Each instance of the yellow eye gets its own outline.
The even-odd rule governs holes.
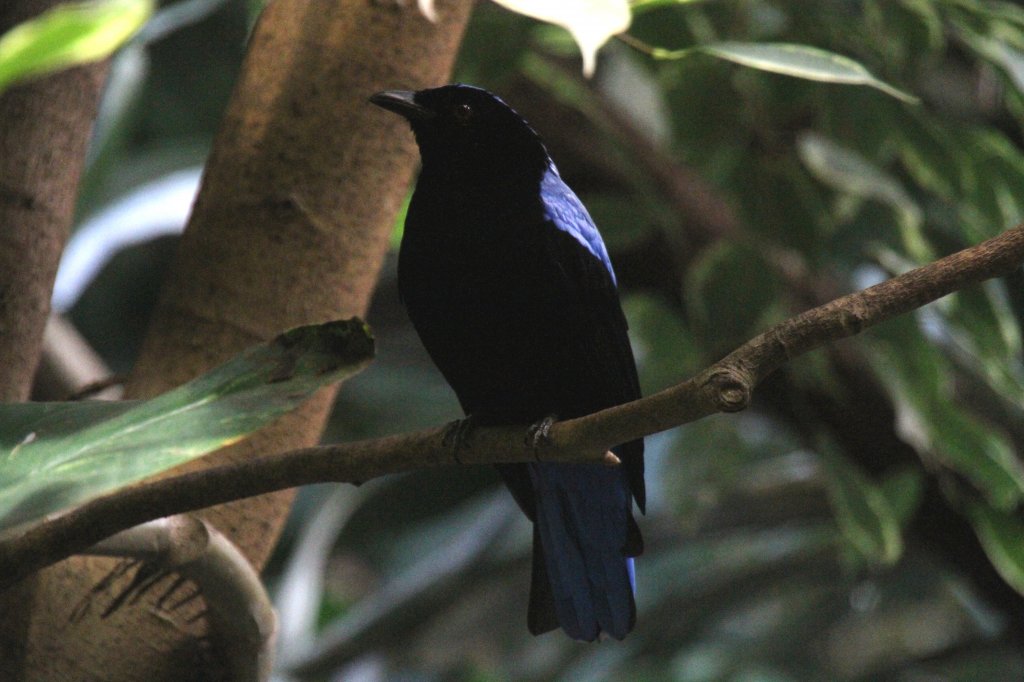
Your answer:
[[[473,117],[474,112],[471,106],[463,103],[455,105],[452,109],[452,115],[457,122],[461,123],[466,123]]]

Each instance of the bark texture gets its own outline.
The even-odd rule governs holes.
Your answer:
[[[72,222],[77,189],[106,71],[106,64],[95,64],[61,72],[14,87],[0,94],[0,402],[28,400],[41,352],[43,333],[47,321],[55,273]],[[0,679],[21,679],[36,582],[30,578],[0,596]],[[9,0],[0,4],[0,34],[58,4],[59,0]]]
[[[411,138],[394,118],[365,103],[369,94],[390,87],[418,88],[446,81],[472,4],[467,0],[438,3],[438,22],[432,25],[413,8],[361,0],[275,0],[268,5],[253,34],[243,70],[207,166],[202,188],[139,360],[126,388],[129,397],[151,396],[190,379],[251,344],[294,326],[363,314],[369,302],[395,215],[408,185],[416,157]],[[105,614],[127,579],[102,582],[114,565],[108,560],[77,557],[44,571],[24,654],[26,679],[149,680],[217,679],[216,652],[206,652],[201,599],[188,599],[195,590],[168,579],[110,614]],[[258,566],[266,560],[288,511],[291,495],[285,492],[215,508],[203,514]],[[220,452],[195,466],[206,466],[316,443],[331,401],[327,391],[296,412],[242,444]]]
[[[72,219],[79,180],[106,70],[105,64],[97,64],[65,71],[11,88],[0,95],[0,401],[27,400],[40,353],[56,270]],[[58,4],[58,0],[20,0],[0,4],[0,34]]]

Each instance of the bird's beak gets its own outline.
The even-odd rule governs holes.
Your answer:
[[[390,90],[377,93],[370,97],[369,101],[378,106],[398,114],[410,120],[421,120],[433,118],[435,113],[431,110],[418,104],[414,101],[414,93],[409,91]]]

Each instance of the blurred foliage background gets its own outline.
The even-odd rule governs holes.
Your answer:
[[[525,629],[530,529],[489,469],[463,468],[412,474],[353,487],[316,486],[303,492],[267,577],[281,612],[281,679],[410,680],[598,679],[783,681],[796,680],[1020,680],[1024,658],[1024,585],[1024,473],[1019,458],[1024,441],[1023,276],[963,292],[792,364],[767,381],[747,413],[715,417],[647,439],[649,512],[642,522],[648,548],[638,564],[638,625],[625,642],[583,645],[556,633],[533,639]],[[565,177],[590,209],[613,253],[645,393],[680,381],[768,326],[796,312],[985,239],[1019,223],[1024,205],[1024,11],[1014,3],[985,0],[651,0],[637,3],[629,38],[605,46],[594,79],[584,80],[568,33],[480,2],[467,33],[455,78],[498,92],[538,128]],[[55,302],[116,370],[130,367],[239,64],[258,1],[182,0],[164,4],[138,37],[115,57],[82,188],[79,225],[59,274]],[[344,387],[325,439],[348,440],[437,425],[460,415],[454,397],[424,354],[397,298],[394,256],[387,262],[369,319],[379,342],[379,359]],[[676,50],[722,41],[805,44],[853,58],[881,80],[921,99],[909,104],[876,89],[815,82],[746,68],[701,53],[661,60],[649,48]]]

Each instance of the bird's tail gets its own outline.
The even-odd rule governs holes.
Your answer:
[[[535,496],[533,571],[529,615],[530,630],[536,634],[559,626],[574,639],[593,641],[602,631],[620,640],[633,628],[635,617],[633,557],[641,551],[639,532],[632,517],[632,498],[622,469],[594,464],[535,463],[529,465]]]

